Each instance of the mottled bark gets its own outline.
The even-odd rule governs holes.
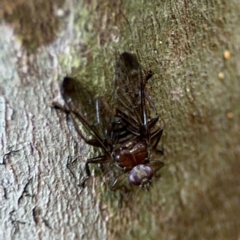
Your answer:
[[[239,176],[240,168],[240,35],[240,4],[237,0],[187,1],[89,1],[55,0],[49,1],[17,0],[12,3],[7,0],[1,0],[0,5],[0,53],[0,151],[2,157],[0,167],[0,239],[219,239],[239,239],[240,233],[240,180]],[[85,160],[94,152],[82,140],[76,141],[69,130],[65,114],[50,107],[50,102],[60,95],[59,86],[64,76],[72,72],[95,89],[103,85],[103,94],[109,95],[114,72],[115,60],[119,53],[127,50],[136,53],[144,71],[152,70],[154,75],[149,84],[149,94],[156,106],[161,118],[159,125],[164,126],[163,143],[165,154],[161,159],[166,165],[161,171],[161,178],[154,181],[149,192],[136,189],[129,193],[111,192],[109,188],[109,175],[104,175],[98,166],[93,167],[95,174],[88,182],[84,190],[78,187]]]

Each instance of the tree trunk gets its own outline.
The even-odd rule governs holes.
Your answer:
[[[17,0],[13,2],[0,0],[0,15],[2,20],[0,26],[1,61],[0,94],[0,132],[2,161],[0,167],[0,239],[219,239],[239,239],[240,233],[240,177],[240,72],[239,50],[240,40],[240,1],[229,0],[191,1],[113,1],[109,0],[91,1],[55,0],[49,1]],[[102,173],[99,166],[91,166],[94,174],[87,182],[86,187],[82,189],[78,186],[83,174],[84,163],[93,151],[79,136],[79,142],[72,135],[65,114],[50,107],[51,102],[60,95],[60,84],[64,76],[74,74],[91,86],[93,90],[99,85],[104,86],[104,94],[110,94],[114,74],[115,60],[122,51],[130,51],[137,55],[144,71],[153,70],[154,76],[149,82],[149,94],[155,104],[160,116],[159,126],[164,126],[163,142],[164,156],[158,158],[166,164],[161,170],[161,178],[155,179],[149,192],[136,188],[127,193],[122,191],[110,192],[109,176]]]

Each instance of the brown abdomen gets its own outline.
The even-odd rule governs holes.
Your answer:
[[[115,159],[121,168],[131,169],[137,165],[142,164],[148,161],[148,154],[147,147],[144,143],[135,141],[130,141],[123,145],[116,151]]]

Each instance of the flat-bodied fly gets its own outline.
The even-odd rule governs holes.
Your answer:
[[[86,176],[83,180],[81,185],[84,186],[86,181],[91,175],[89,164],[104,163],[112,163],[112,166],[117,167],[121,171],[112,184],[111,189],[115,190],[121,187],[126,178],[133,185],[149,188],[153,175],[164,165],[161,161],[152,159],[152,151],[163,153],[157,147],[163,132],[163,128],[155,128],[159,118],[156,112],[154,105],[145,90],[145,86],[152,75],[151,71],[144,77],[142,73],[141,68],[135,56],[128,52],[123,52],[117,60],[114,81],[114,89],[111,103],[106,103],[103,97],[96,97],[83,82],[71,77],[65,77],[61,87],[61,92],[77,131],[87,144],[100,148],[102,151],[102,155],[88,159],[85,165]],[[150,113],[154,114],[153,118]]]

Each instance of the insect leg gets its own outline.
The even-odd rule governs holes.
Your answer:
[[[88,159],[86,163],[85,168],[87,175],[89,176],[91,175],[90,170],[88,165],[91,164],[106,163],[110,162],[113,160],[106,155],[102,155],[104,156],[100,156]]]
[[[121,188],[121,187],[123,183],[126,178],[126,174],[124,174],[126,173],[122,174],[115,179],[111,187],[111,190],[114,191]]]
[[[150,70],[149,70],[145,78],[145,81],[148,82],[148,80],[155,74]]]
[[[111,123],[110,123],[105,135],[107,135],[109,140],[112,144],[113,147],[115,144],[119,144],[124,143],[130,139],[133,135],[126,127],[122,121],[120,117],[115,116],[112,121]]]
[[[120,117],[121,121],[123,121],[123,123],[129,132],[130,131],[133,135],[137,136],[141,135],[139,133],[139,127],[136,122],[131,116],[127,116],[125,113],[118,109],[116,110],[117,112],[117,116]]]
[[[75,127],[75,128],[78,133],[87,144],[97,147],[102,147],[102,146],[99,142],[99,140],[95,138],[91,139],[87,139],[82,133],[78,131],[78,126],[77,128],[76,124],[74,120],[73,123]],[[60,103],[56,102],[52,102],[51,104],[51,108],[52,107],[63,112],[72,118],[72,111],[67,108],[67,106],[62,106]]]
[[[158,116],[152,119],[148,122],[148,128],[151,129],[157,122],[159,118]]]
[[[162,154],[163,154],[163,150],[159,149],[157,149],[157,146],[161,138],[163,132],[163,128],[160,128],[158,129],[152,133],[151,132],[150,141],[151,142],[153,143],[152,149],[156,150]]]
[[[155,113],[157,115],[158,115],[157,112],[156,108],[153,102],[149,96],[145,91],[144,94],[144,95],[148,103]]]
[[[104,149],[108,154],[109,152],[109,150],[105,143],[105,139],[102,139],[99,135],[97,131],[94,126],[89,125],[88,122],[85,121],[79,113],[68,109],[67,107],[63,106],[56,102],[52,102],[52,107],[62,111],[68,115],[70,115],[73,121],[75,128],[78,133],[83,139],[86,143],[96,147],[100,147]],[[87,139],[82,133],[79,129],[76,123],[73,119],[74,116],[76,116],[90,132],[92,132],[95,137],[96,138],[91,139]]]
[[[54,101],[50,103],[50,107],[54,108],[63,112],[67,114],[71,113],[70,112],[70,110],[65,106],[64,106],[57,102]]]
[[[160,170],[164,165],[164,163],[160,161],[154,160],[155,161],[151,161],[148,165],[149,166],[151,166],[153,170],[155,178],[156,177],[160,177],[160,174],[157,174],[158,170]]]
[[[91,176],[91,173],[89,168],[89,164],[93,164],[104,163],[110,162],[113,160],[106,155],[101,155],[103,156],[100,156],[88,159],[85,165],[85,171],[87,175],[83,180],[80,185],[80,186],[84,188],[86,180]]]
[[[126,96],[124,96],[124,95],[119,89],[118,94],[118,102],[122,104],[120,106],[133,116],[135,116],[137,118],[137,122],[143,123],[142,122],[142,117],[139,113],[138,111],[141,103],[132,102],[132,103],[128,100]]]

